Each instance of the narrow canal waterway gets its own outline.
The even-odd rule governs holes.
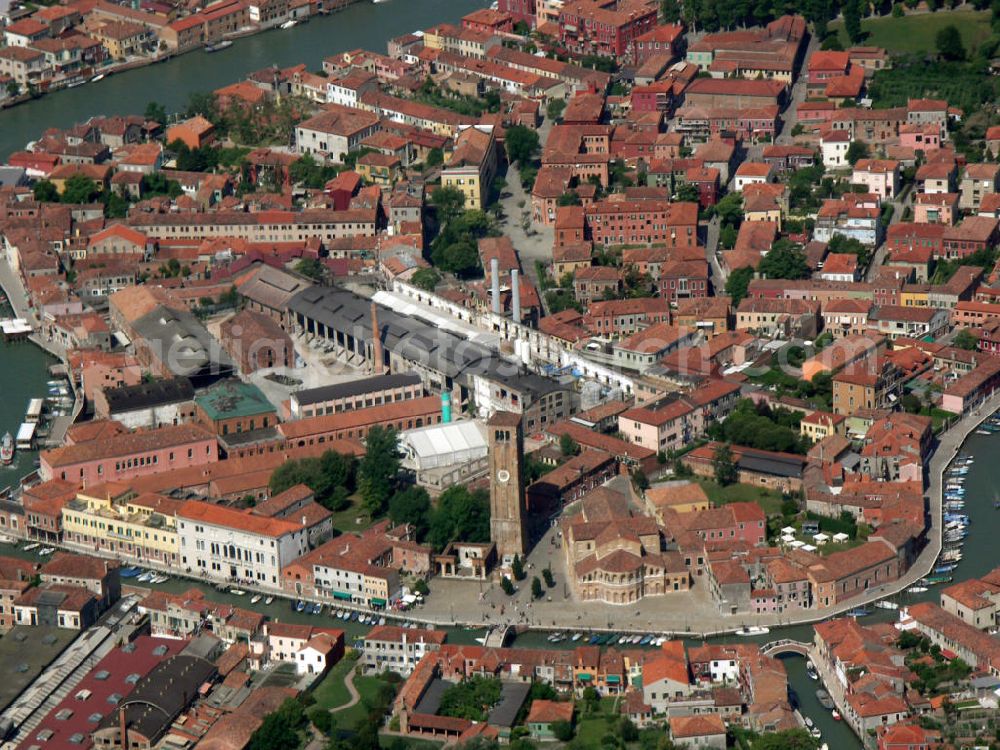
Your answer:
[[[0,112],[0,161],[51,127],[66,127],[99,114],[141,114],[150,100],[159,101],[171,112],[180,109],[192,92],[213,90],[241,79],[245,74],[271,65],[288,66],[304,62],[312,70],[319,70],[324,57],[340,52],[361,48],[384,53],[388,39],[442,22],[454,22],[469,12],[489,5],[489,0],[393,0],[377,4],[364,0],[336,13],[314,18],[289,30],[275,30],[238,40],[227,50],[209,55],[201,51],[189,53],[165,62],[113,75],[100,82],[62,91]]]
[[[7,431],[16,436],[19,425],[23,422],[29,402],[32,398],[44,398],[47,394],[48,368],[57,361],[38,346],[26,341],[7,343],[0,341],[0,437]],[[0,490],[16,484],[20,478],[34,470],[37,453],[33,451],[17,451],[12,464],[8,466],[0,466]],[[0,319],[12,316],[12,312],[4,299],[0,304]]]

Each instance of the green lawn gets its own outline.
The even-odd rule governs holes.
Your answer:
[[[344,658],[331,669],[320,683],[313,691],[313,695],[316,700],[316,707],[328,709],[339,707],[349,702],[350,694],[345,684],[345,679],[347,675],[357,662],[357,659]]]
[[[702,487],[711,501],[717,505],[723,505],[734,502],[754,502],[760,505],[767,515],[779,515],[781,511],[782,497],[781,493],[764,488],[745,484],[734,484],[724,487],[711,480],[700,478],[695,479]]]
[[[338,728],[342,729],[353,730],[360,720],[364,719],[368,713],[368,704],[375,699],[381,686],[386,682],[381,676],[359,676],[355,678],[354,685],[362,698],[358,703],[342,711],[332,714]]]
[[[836,552],[848,550],[859,546],[863,544],[868,540],[859,537],[844,543],[836,543],[830,542],[818,548],[816,552],[822,556],[825,556]]]
[[[617,727],[612,723],[618,719],[617,704],[618,699],[613,697],[606,697],[601,700],[600,709],[595,714],[583,715],[583,702],[577,701],[576,737],[573,743],[574,747],[589,750],[598,750],[603,747],[601,740],[605,735],[617,733]]]
[[[360,496],[356,493],[350,496],[351,504],[347,509],[332,513],[332,520],[334,528],[344,533],[353,531],[360,532],[368,528],[373,522],[361,509],[360,502],[361,504]],[[358,518],[362,519],[362,523],[357,523]]]
[[[905,16],[901,18],[883,17],[863,19],[862,28],[869,36],[861,43],[866,46],[884,47],[890,52],[907,53],[929,51],[935,51],[935,38],[938,30],[949,24],[955,25],[961,34],[966,50],[971,53],[978,45],[990,36],[989,11],[955,10]],[[830,24],[831,31],[836,31],[845,50],[851,45],[844,30],[842,20]]]

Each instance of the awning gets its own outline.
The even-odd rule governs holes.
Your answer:
[[[580,673],[576,675],[578,680],[585,681],[591,681],[593,678],[591,674],[587,673]]]
[[[334,591],[333,594],[334,599],[348,601],[352,601],[352,595],[348,592]]]
[[[610,684],[620,684],[620,677],[617,675],[608,675],[606,678],[606,682]]]
[[[381,598],[373,598],[369,600],[371,605],[378,606],[386,606],[386,600]]]

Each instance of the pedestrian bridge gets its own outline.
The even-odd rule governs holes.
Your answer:
[[[771,656],[776,656],[783,653],[793,653],[802,656],[809,656],[810,644],[789,639],[783,639],[767,643],[761,646],[761,651],[764,655]]]
[[[503,627],[497,626],[490,630],[486,637],[484,645],[489,648],[500,648],[504,647],[515,633],[514,627],[510,625]]]

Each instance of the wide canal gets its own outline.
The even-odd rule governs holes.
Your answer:
[[[192,52],[161,63],[113,75],[99,82],[57,92],[33,101],[0,111],[0,161],[39,137],[47,127],[64,128],[99,114],[141,114],[150,101],[161,102],[169,112],[181,109],[192,92],[210,91],[237,81],[250,72],[274,65],[285,67],[304,62],[312,71],[320,69],[323,58],[341,52],[361,48],[384,53],[388,39],[442,22],[455,22],[468,12],[489,6],[489,0],[393,0],[377,3],[364,0],[328,16],[319,16],[288,30],[273,30],[238,40],[227,50],[211,54],[200,51]]]

